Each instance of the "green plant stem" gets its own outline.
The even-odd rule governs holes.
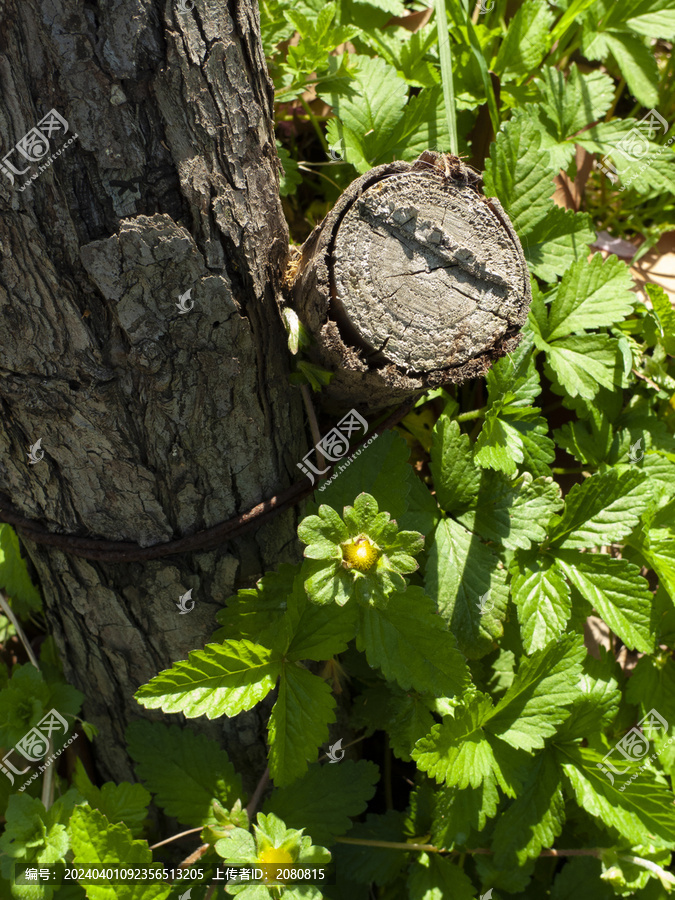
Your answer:
[[[456,421],[463,422],[475,420],[483,417],[487,410],[487,405],[479,409],[469,411],[460,414],[456,416]]]
[[[367,839],[357,839],[337,837],[335,842],[356,845],[378,847],[386,849],[398,849],[406,851],[412,850],[430,853],[440,853],[450,855],[491,855],[494,851],[484,848],[457,850],[448,850],[428,844],[409,843]],[[604,851],[604,848],[589,848],[587,849],[565,849],[561,850],[553,849],[542,850],[538,856],[542,857],[587,856],[600,857]]]
[[[553,468],[551,471],[555,474],[562,475],[581,474],[586,470],[582,467],[575,468],[574,466],[570,468]]]
[[[309,104],[301,97],[298,98],[315,130],[323,148],[327,153],[328,149],[328,144],[316,117],[309,106]]]
[[[445,4],[445,0],[434,0],[437,23],[439,53],[445,110],[450,142],[450,151],[455,157],[458,153],[458,141],[455,108],[454,85],[452,69],[452,57],[448,32],[448,25]]]

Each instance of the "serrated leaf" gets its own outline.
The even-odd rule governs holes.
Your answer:
[[[543,649],[552,640],[556,639],[561,635],[570,616],[572,606],[570,598],[570,590],[565,580],[556,569],[551,558],[533,553],[522,559],[523,568],[514,575],[511,582],[511,594],[518,611],[518,615],[524,647],[528,653]]]
[[[380,510],[386,510],[396,521],[405,512],[408,490],[408,472],[416,477],[408,462],[410,450],[403,438],[396,432],[388,431],[380,435],[355,457],[344,472],[340,472],[334,481],[318,487],[316,496],[319,502],[338,510],[353,504],[357,496],[364,492],[374,497]],[[399,485],[401,490],[391,491],[391,483]]]
[[[0,522],[0,586],[13,601],[14,610],[20,618],[26,618],[30,613],[41,609],[41,599],[39,593],[32,583],[28,574],[25,561],[21,556],[18,538],[10,525]]]
[[[499,567],[499,560],[491,548],[459,523],[451,519],[443,519],[437,527],[426,567],[425,584],[430,596],[435,598],[440,612],[456,637],[459,649],[470,658],[480,658],[492,650],[495,642],[503,632],[502,624],[508,600],[505,571]],[[481,605],[482,598],[487,601]]]
[[[563,277],[550,306],[546,332],[542,335],[548,343],[569,334],[602,326],[609,327],[630,315],[637,298],[632,291],[633,283],[626,264],[615,256],[610,256],[603,262],[601,253],[596,253],[589,262],[581,260],[570,267]]]
[[[588,216],[561,209],[553,204],[553,174],[548,167],[548,152],[541,148],[542,138],[534,123],[516,111],[510,121],[502,126],[491,149],[484,176],[486,195],[498,198],[509,216],[521,240],[527,262],[534,274],[550,281],[563,274],[571,263],[586,256],[586,246],[595,238]]]
[[[547,362],[545,368],[546,374],[555,385],[556,392],[573,398],[578,396],[587,401],[593,400],[603,386],[612,392],[621,382],[621,372],[618,368],[618,341],[605,334],[572,335],[547,346]]]
[[[112,824],[123,823],[128,827],[133,836],[138,836],[142,830],[142,826],[147,814],[151,796],[142,785],[123,782],[117,784],[106,782],[99,788],[93,785],[87,775],[81,760],[77,758],[74,780],[75,786],[92,808],[98,809]]]
[[[349,85],[349,93],[341,93],[336,90],[318,90],[319,96],[331,106],[339,119],[360,142],[363,156],[368,162],[367,169],[385,151],[394,130],[402,117],[408,94],[408,88],[403,79],[399,78],[394,68],[382,59],[352,54],[349,62],[358,66]]]
[[[606,45],[615,59],[632,95],[639,101],[640,105],[649,108],[655,106],[658,101],[658,90],[659,72],[654,56],[641,39],[630,34],[614,32],[605,34]]]
[[[657,659],[645,656],[639,660],[627,685],[626,698],[629,703],[637,705],[646,713],[653,708],[658,710],[669,723],[675,722],[675,661],[667,656],[661,656]]]
[[[569,716],[569,707],[580,692],[577,682],[581,673],[581,665],[585,652],[582,639],[576,635],[568,635],[533,654],[532,658],[522,660],[512,684],[485,722],[485,728],[516,748],[530,752],[544,747],[545,740],[554,735],[557,727]]]
[[[553,520],[550,527],[550,542],[553,547],[568,548],[588,548],[606,545],[625,537],[635,528],[641,515],[650,504],[650,496],[644,487],[644,476],[639,470],[631,469],[621,473],[613,469],[603,473],[595,474],[581,483],[573,486],[565,500],[565,507],[562,515]]]
[[[190,653],[188,660],[176,662],[170,669],[162,671],[136,692],[135,697],[145,708],[161,708],[165,712],[182,712],[188,719],[203,715],[211,719],[224,715],[233,716],[256,705],[272,690],[280,673],[280,659],[274,651],[245,639],[224,644],[207,644],[203,650]]]
[[[658,783],[653,773],[644,769],[637,780],[625,785],[625,789],[621,792],[618,780],[614,785],[596,766],[603,761],[603,755],[589,747],[585,748],[567,744],[556,748],[559,761],[569,781],[580,806],[606,826],[613,828],[633,844],[656,843],[661,846],[673,847],[675,831],[675,798],[665,785]]]
[[[555,17],[550,9],[536,0],[524,0],[509,23],[508,31],[501,44],[493,69],[505,81],[520,78],[536,70],[546,54],[549,46],[551,27]]]
[[[480,833],[484,831],[488,819],[496,815],[500,798],[495,777],[486,777],[478,788],[468,787],[461,789],[455,786],[441,788],[436,791],[431,836],[432,842],[437,846],[447,847],[453,844],[468,844],[471,830]]]
[[[442,900],[450,896],[455,900],[473,900],[475,893],[472,882],[459,865],[437,854],[430,854],[422,853],[416,857],[409,871],[407,882],[409,900]]]
[[[582,74],[575,62],[571,64],[568,74],[552,66],[544,67],[541,78],[534,80],[542,94],[541,113],[540,121],[547,125],[550,132],[558,141],[562,141],[574,135],[585,126],[595,122],[606,114],[611,105],[614,92],[614,83],[609,76],[597,70]],[[530,108],[526,106],[526,112],[530,113]]]
[[[504,791],[510,796],[514,796],[513,771],[513,756],[508,753],[508,745],[486,733],[484,727],[493,710],[490,698],[482,695],[471,696],[470,706],[456,709],[454,717],[445,716],[440,724],[435,725],[429,734],[418,741],[411,755],[419,768],[437,781],[461,789],[469,787],[477,788],[486,781],[495,778]]]
[[[481,472],[474,464],[471,443],[468,435],[462,434],[459,423],[451,419],[446,415],[441,415],[433,431],[431,457],[431,467],[437,499],[440,505],[448,514],[465,509],[472,504],[480,486]]]
[[[69,790],[47,810],[40,800],[23,793],[14,793],[9,797],[4,832],[0,838],[0,866],[3,876],[13,882],[14,864],[48,865],[64,861],[70,846],[66,825],[76,803],[83,800],[76,790]],[[12,895],[19,900],[50,900],[54,893],[52,885],[42,884],[20,886],[13,884]]]
[[[314,843],[329,846],[335,838],[346,833],[352,826],[351,818],[361,815],[374,793],[379,776],[378,767],[370,761],[360,760],[356,762],[346,759],[337,764],[311,765],[306,773],[289,787],[276,789],[264,805],[264,813],[274,813],[292,828],[304,829],[311,837]]]
[[[586,740],[608,728],[617,716],[623,693],[618,689],[617,672],[618,666],[614,658],[601,647],[600,658],[596,659],[589,655],[584,659],[583,671],[579,684],[581,694],[573,703],[570,716],[565,722],[560,730],[556,739],[561,742],[581,739]]]
[[[328,660],[347,649],[350,640],[354,637],[356,628],[356,613],[353,605],[342,607],[336,605],[320,606],[311,602],[304,589],[301,578],[297,578],[294,587],[287,599],[288,605],[287,616],[289,631],[292,636],[285,657],[291,661],[307,659],[317,661]]]
[[[484,472],[479,491],[472,508],[456,517],[458,521],[487,540],[494,541],[509,549],[530,548],[532,541],[541,542],[545,536],[547,523],[551,517],[562,505],[560,487],[550,478],[533,479],[530,473],[526,472],[514,482],[500,475]]]
[[[388,680],[395,681],[405,690],[410,688],[436,696],[452,696],[462,691],[467,681],[468,675],[465,662],[450,631],[441,617],[437,615],[435,604],[420,587],[412,586],[402,593],[393,593],[385,607],[359,607],[358,650],[365,651],[369,664],[380,669]]]
[[[69,824],[71,844],[74,854],[73,865],[77,866],[82,863],[123,867],[135,867],[148,868],[152,862],[152,854],[146,841],[134,840],[130,832],[124,825],[111,823],[97,810],[80,807],[74,811]],[[154,885],[130,884],[105,885],[92,883],[87,885],[87,897],[91,900],[165,900],[171,892],[171,886],[162,884]]]
[[[521,791],[499,818],[493,835],[492,844],[495,865],[511,868],[524,864],[528,858],[537,858],[542,848],[552,847],[556,837],[561,833],[565,818],[565,806],[558,763],[552,752],[546,750],[536,756],[528,768]]]
[[[588,602],[592,604],[610,628],[618,635],[628,648],[650,653],[654,648],[654,631],[651,618],[653,598],[646,580],[640,576],[639,568],[622,559],[614,559],[603,554],[594,554],[560,550],[556,557],[556,565]]]
[[[652,303],[653,309],[658,321],[664,346],[668,354],[675,357],[675,311],[669,297],[663,289],[663,288],[655,284],[646,284],[645,289]]]
[[[315,762],[318,756],[318,747],[328,739],[328,724],[334,721],[335,702],[328,684],[320,678],[297,664],[285,664],[282,669],[278,695],[268,723],[270,775],[279,788],[290,784],[306,772],[308,762]]]
[[[213,812],[213,800],[229,810],[237,799],[244,797],[240,776],[236,773],[226,751],[205,736],[174,725],[168,727],[161,723],[142,720],[129,724],[126,734],[129,752],[136,765],[136,773],[153,794],[156,803],[169,815],[188,826],[214,824],[217,820]]]

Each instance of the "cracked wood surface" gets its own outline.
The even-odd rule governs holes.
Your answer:
[[[349,398],[369,394],[370,410],[447,381],[458,382],[485,373],[491,362],[515,346],[531,300],[528,271],[517,236],[497,200],[487,200],[477,188],[481,178],[455,158],[426,151],[415,164],[395,163],[372,170],[349,186],[335,208],[304,244],[293,288],[293,301],[303,322],[316,336],[315,360],[337,373],[328,389],[338,403],[347,403]]]
[[[32,184],[20,190],[35,168],[12,184],[0,174],[0,487],[22,514],[64,533],[151,544],[199,531],[246,510],[293,481],[306,444],[300,400],[288,386],[285,336],[277,308],[279,275],[288,252],[287,230],[278,198],[278,170],[272,120],[272,93],[260,43],[257,10],[253,2],[216,0],[182,13],[175,4],[151,0],[87,3],[76,0],[0,0],[0,143],[3,157],[52,107],[78,137]],[[100,729],[95,753],[105,778],[131,777],[122,734],[129,719],[149,714],[132,699],[136,687],[210,638],[217,610],[235,587],[294,554],[295,513],[289,512],[223,551],[195,554],[165,563],[114,565],[92,563],[28,541],[26,545],[69,679],[87,695],[83,715]],[[254,784],[265,765],[260,712],[195,726],[223,739],[234,760]],[[179,615],[175,603],[191,587],[196,603],[190,615]],[[28,466],[27,450],[40,437],[45,459]],[[175,304],[190,289],[193,308],[182,315]]]

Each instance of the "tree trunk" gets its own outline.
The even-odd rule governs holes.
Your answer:
[[[197,4],[149,0],[85,3],[80,0],[5,0],[0,38],[0,136],[5,169],[0,178],[0,404],[0,488],[20,514],[64,534],[151,545],[201,531],[246,510],[294,481],[306,442],[299,398],[288,385],[285,337],[276,301],[288,248],[287,231],[278,197],[278,167],[272,122],[272,92],[261,47],[257,9],[252,0],[213,0]],[[288,511],[253,534],[212,552],[192,553],[144,563],[113,564],[87,560],[27,539],[25,545],[36,570],[48,620],[64,660],[66,677],[87,695],[83,715],[100,729],[95,748],[102,775],[118,780],[132,776],[122,737],[128,721],[146,713],[132,698],[138,686],[206,641],[216,626],[214,614],[236,587],[293,554],[295,514]],[[256,778],[265,766],[260,717],[254,714],[197,725],[223,740],[238,767]],[[192,613],[181,615],[175,604],[189,588],[196,603]],[[26,453],[39,439],[44,457],[32,464]]]

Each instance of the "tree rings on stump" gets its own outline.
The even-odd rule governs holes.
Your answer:
[[[529,275],[519,240],[499,201],[482,196],[480,175],[456,158],[427,151],[414,164],[394,163],[375,168],[350,185],[321,225],[310,235],[293,267],[292,303],[301,321],[316,339],[309,357],[335,374],[326,393],[335,406],[356,403],[371,410],[389,406],[423,390],[449,382],[457,383],[486,373],[492,361],[517,346],[531,300]]]

